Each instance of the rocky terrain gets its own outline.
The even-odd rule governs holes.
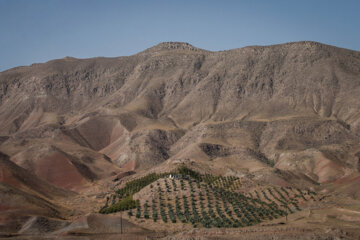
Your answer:
[[[305,239],[331,239],[337,237],[352,239],[359,237],[360,205],[360,53],[314,42],[299,42],[268,46],[253,46],[225,51],[212,52],[197,48],[187,43],[165,42],[130,57],[79,59],[68,57],[30,66],[13,68],[0,73],[0,230],[1,236],[26,236],[31,238],[33,233],[62,234],[75,231],[83,234],[114,233],[114,219],[120,214],[97,215],[107,196],[127,182],[154,172],[159,173],[171,171],[180,165],[185,165],[200,173],[235,177],[242,180],[238,191],[246,194],[262,187],[291,187],[314,191],[323,199],[303,207],[299,212],[289,215],[289,221],[283,226],[285,220],[279,219],[248,227],[232,229],[188,229],[188,225],[180,227],[172,226],[170,233],[124,216],[134,233],[131,237],[153,236],[174,239],[239,239],[240,235],[246,239],[275,236],[279,239],[292,239],[301,235]],[[108,225],[104,227],[99,223],[107,221]]]

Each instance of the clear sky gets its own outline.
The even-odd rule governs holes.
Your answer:
[[[100,56],[113,57],[133,54],[164,41],[179,41],[188,42],[197,47],[215,51],[242,47],[250,45],[266,45],[305,40],[311,40],[360,51],[360,0],[239,0],[235,1],[227,0],[177,0],[122,0],[15,0],[0,0],[0,71],[13,67],[69,56],[84,58]]]

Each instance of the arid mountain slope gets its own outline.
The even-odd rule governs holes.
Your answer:
[[[70,196],[75,194],[73,193],[56,187],[30,173],[30,172],[20,167],[11,161],[10,162],[9,157],[1,153],[0,154],[0,182],[22,190],[31,194],[32,194],[48,198],[50,199],[58,197],[65,197]]]
[[[9,160],[8,156],[0,153],[0,225],[0,232],[9,232],[18,231],[24,222],[32,216],[37,215],[53,218],[64,218],[70,211],[53,201],[63,198],[74,196],[73,192],[66,191],[48,183],[25,170]]]
[[[289,217],[286,228],[278,231],[292,236],[309,228],[318,235],[318,229],[332,237],[356,231],[359,219],[360,141],[360,53],[314,42],[300,42],[269,46],[256,46],[218,52],[203,51],[186,43],[166,42],[132,56],[113,58],[77,59],[68,57],[39,64],[11,69],[0,73],[0,153],[0,180],[0,232],[27,233],[51,232],[64,234],[71,232],[112,232],[117,226],[118,217],[86,214],[97,211],[108,202],[115,189],[125,184],[123,180],[135,179],[153,172],[169,172],[184,164],[200,173],[236,177],[241,183],[238,191],[249,194],[261,189],[287,186],[319,193],[319,199]],[[263,231],[273,231],[273,225],[284,224],[280,218],[278,223],[255,227],[256,237],[264,235]],[[137,231],[145,233],[148,226],[141,220],[135,222]],[[150,186],[143,189],[142,200],[152,197]],[[327,228],[337,229],[340,225],[342,230],[329,232]],[[128,217],[130,225],[135,223]]]
[[[238,174],[257,171],[273,171],[273,167],[296,174],[303,174],[313,182],[322,183],[342,178],[359,170],[360,102],[360,53],[313,42],[299,42],[263,47],[257,46],[219,52],[211,52],[196,48],[186,43],[163,43],[129,57],[81,59],[66,58],[0,72],[0,133],[3,137],[0,150],[11,156],[13,161],[41,177],[61,187],[73,189],[95,180],[108,177],[127,170],[144,169],[158,165],[166,161],[194,161],[226,173],[231,170]],[[56,177],[51,171],[53,165],[56,169]]]

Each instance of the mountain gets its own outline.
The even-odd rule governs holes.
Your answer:
[[[10,156],[10,160],[20,168],[55,187],[74,191],[81,194],[88,188],[101,183],[109,187],[112,180],[134,174],[140,176],[150,172],[171,170],[180,164],[185,164],[203,173],[229,175],[251,179],[250,187],[259,184],[271,184],[279,186],[303,186],[321,191],[338,191],[360,201],[358,192],[351,189],[357,181],[360,169],[360,52],[307,41],[268,46],[253,46],[225,51],[213,52],[197,48],[187,43],[171,42],[161,43],[135,55],[125,57],[81,59],[68,57],[30,66],[13,68],[0,73],[0,151]],[[100,190],[106,192],[108,187]]]

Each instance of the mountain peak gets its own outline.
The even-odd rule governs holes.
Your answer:
[[[177,50],[194,51],[202,51],[202,49],[197,48],[188,43],[184,42],[162,42],[152,47],[147,49],[144,51],[145,53],[156,52],[173,50]]]

